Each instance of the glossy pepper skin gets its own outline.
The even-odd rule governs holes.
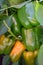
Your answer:
[[[34,53],[30,51],[24,51],[23,56],[24,59],[26,63],[26,65],[34,65]]]
[[[5,46],[4,53],[2,54],[6,54],[5,55],[10,53],[11,50],[14,44],[13,42],[15,42],[13,40],[9,38],[5,38],[3,42],[4,42]]]
[[[39,39],[40,41],[39,37],[40,31],[40,26],[33,28],[34,35],[35,39],[35,48],[37,51],[40,47],[40,44]]]
[[[40,23],[36,20],[35,15],[35,7],[34,2],[30,2],[30,3],[25,4],[23,7],[18,10],[18,18],[20,19],[20,23],[24,26],[23,27],[27,28],[31,28],[33,26],[38,26],[39,24]]]
[[[0,35],[0,54],[3,54],[4,50],[3,41],[5,37],[3,34],[1,37]]]
[[[32,27],[31,24],[28,19],[25,12],[25,6],[24,6],[18,10],[18,17],[22,26],[27,29],[27,28],[31,28]]]
[[[12,50],[11,49],[10,57],[13,62],[14,62],[18,61],[20,57],[26,48],[25,49],[24,43],[23,45],[21,41],[16,41],[14,46]]]
[[[13,40],[7,37],[4,36],[6,35],[2,35],[0,38],[0,54],[5,54],[5,55],[10,53],[11,49],[13,45]]]
[[[20,33],[21,23],[20,25],[18,17],[15,13],[15,15],[13,15],[12,20],[13,22],[12,27],[12,31],[15,35],[19,35]]]
[[[32,51],[36,50],[35,49],[35,39],[33,29],[28,29],[22,28],[22,36],[23,42],[25,45],[27,49],[27,50]]]

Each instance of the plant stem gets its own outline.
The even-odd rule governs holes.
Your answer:
[[[16,39],[18,39],[13,33],[11,30],[11,29],[7,24],[4,19],[3,21],[4,25],[5,25],[8,30],[8,31],[11,35],[12,36]]]

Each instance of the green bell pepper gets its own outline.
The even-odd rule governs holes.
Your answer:
[[[40,47],[39,37],[40,31],[40,27],[39,26],[34,28],[33,29],[35,40],[35,48],[37,51]]]
[[[23,42],[25,45],[27,49],[27,50],[32,51],[36,50],[35,49],[35,40],[34,33],[32,29],[28,29],[22,28],[22,36]]]
[[[21,24],[19,22],[18,16],[16,15],[15,14],[12,18],[13,23],[12,26],[12,31],[15,35],[19,35],[20,33]]]
[[[39,25],[39,22],[36,20],[35,15],[35,7],[34,9],[35,4],[32,2],[30,3],[28,3],[18,10],[18,18],[20,19],[20,23],[26,28],[31,28],[31,26],[35,26]]]
[[[18,17],[22,26],[26,28],[31,28],[32,27],[31,24],[28,19],[25,12],[25,7],[24,6],[18,10]]]
[[[39,31],[39,27],[36,27],[32,29],[28,29],[22,28],[22,35],[23,41],[27,49],[27,50],[32,51],[36,50],[34,49],[38,50],[40,46],[38,35]]]

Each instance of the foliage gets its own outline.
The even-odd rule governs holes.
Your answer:
[[[41,42],[39,44],[40,44],[40,49],[39,48],[38,59],[37,60],[39,64],[39,65],[43,65],[43,51],[42,50],[43,49],[43,0],[37,0],[37,1],[36,0],[0,0],[0,35],[4,34],[9,31],[8,30],[10,30],[9,32],[11,34],[11,39],[13,35],[14,38],[18,39],[18,37],[15,36],[12,31],[12,32],[11,27],[14,22],[12,20],[13,15],[17,14],[18,17],[18,19],[21,19],[21,21],[24,21],[25,22],[25,21],[27,22],[27,21],[30,22],[33,27],[33,28],[36,27],[37,24],[34,25],[34,23],[38,22],[40,27],[41,25],[40,32],[39,32],[40,34],[39,34],[39,41]],[[2,65],[9,65],[10,62],[10,59],[8,55],[4,56],[3,61],[2,61]],[[20,62],[18,61],[12,64],[12,65],[24,65],[25,64],[23,59],[20,59]],[[24,24],[23,25],[20,23],[21,26],[22,28],[23,26],[25,27],[25,25]],[[19,14],[18,14],[18,11],[19,11]],[[23,20],[23,17],[24,17],[24,20]],[[20,10],[22,10],[20,11]],[[4,22],[6,22],[4,23]],[[20,16],[19,15],[20,15]],[[22,63],[21,63],[22,62]],[[24,63],[24,64],[23,63]]]

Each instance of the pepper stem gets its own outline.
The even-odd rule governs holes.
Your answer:
[[[5,25],[8,30],[8,31],[11,35],[12,36],[16,39],[18,39],[13,33],[11,30],[11,29],[7,24],[4,19],[3,21],[4,25]]]

